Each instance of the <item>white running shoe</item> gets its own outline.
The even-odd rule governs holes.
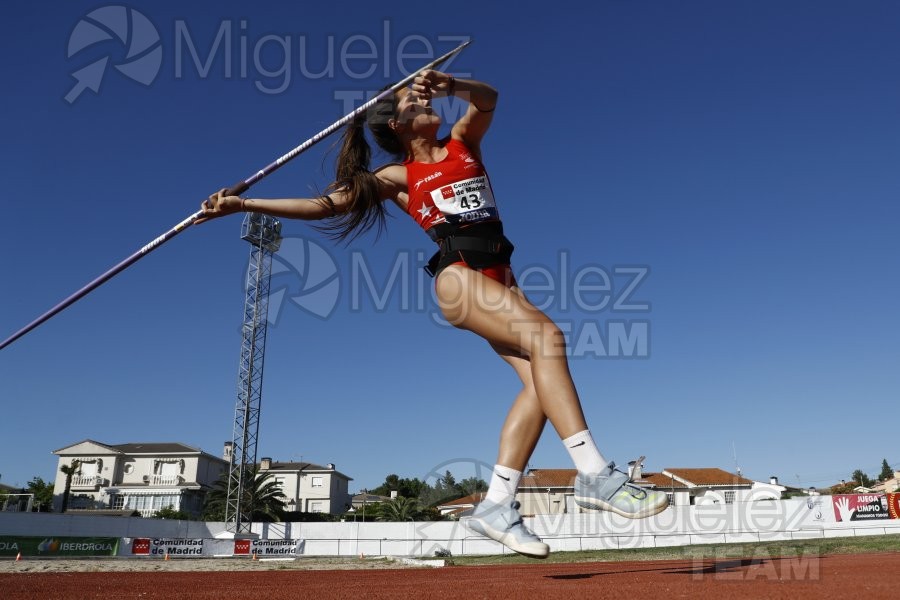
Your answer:
[[[625,517],[634,519],[647,517],[660,513],[668,507],[669,502],[666,493],[645,489],[632,484],[627,474],[615,468],[615,463],[610,462],[602,472],[593,476],[579,472],[576,478],[574,499],[576,504],[586,509],[610,511]]]
[[[519,502],[514,501],[507,505],[498,504],[488,500],[483,500],[475,509],[472,516],[464,523],[472,530],[497,541],[516,552],[532,558],[546,558],[549,553],[549,546],[525,526],[518,510],[520,506]]]

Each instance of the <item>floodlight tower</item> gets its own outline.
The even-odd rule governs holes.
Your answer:
[[[245,487],[251,484],[256,460],[268,310],[272,254],[278,251],[281,243],[281,222],[275,218],[257,213],[248,213],[242,222],[241,237],[252,245],[247,276],[237,399],[235,410],[232,445],[230,460],[225,519],[229,531],[235,534],[250,534],[251,522],[250,508],[243,500]]]

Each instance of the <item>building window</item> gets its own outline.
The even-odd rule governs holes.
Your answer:
[[[115,495],[113,499],[111,508],[115,510],[121,510],[124,508],[125,496],[121,495]]]
[[[730,504],[734,503],[735,499],[735,492],[733,491],[725,491],[724,494],[725,498],[725,502],[726,504]]]
[[[161,509],[171,506],[176,510],[180,509],[181,502],[181,498],[180,494],[162,494],[158,495],[148,494],[142,494],[138,495],[126,496],[124,508],[137,510],[141,512],[143,516],[149,516],[153,513]]]
[[[674,506],[675,502],[674,493],[666,493],[668,500],[670,506]]]
[[[154,474],[163,476],[164,477],[173,477],[179,474],[179,464],[174,462],[165,462],[161,460],[156,460],[154,463]]]
[[[95,502],[92,496],[85,494],[78,494],[80,495],[71,496],[69,501],[68,508],[73,510],[84,509],[93,509],[95,506]]]
[[[316,513],[320,513],[324,512],[323,502],[314,501],[310,503],[310,512]]]
[[[319,476],[313,476],[311,479],[311,486],[314,487],[323,487],[323,477]]]

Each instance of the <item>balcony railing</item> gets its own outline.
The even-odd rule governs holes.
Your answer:
[[[94,488],[102,485],[102,477],[94,475],[96,476],[73,476],[71,482],[71,488]]]
[[[171,486],[178,485],[183,482],[183,477],[176,475],[151,475],[149,478],[149,484],[157,486]]]

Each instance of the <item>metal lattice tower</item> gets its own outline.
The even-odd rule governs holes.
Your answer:
[[[244,489],[252,477],[256,462],[267,323],[272,254],[278,251],[281,243],[281,223],[275,218],[255,213],[250,213],[243,219],[241,237],[252,245],[246,285],[237,399],[235,411],[225,518],[229,531],[238,534],[250,533],[251,523],[250,506],[240,500],[245,497]]]

